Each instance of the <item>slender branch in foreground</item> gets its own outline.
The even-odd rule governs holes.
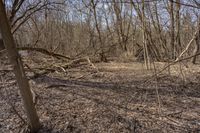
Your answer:
[[[146,81],[143,82],[145,83],[149,81],[153,78],[155,78],[161,73],[166,70],[166,69],[172,65],[173,65],[179,62],[190,59],[195,56],[196,56],[200,55],[200,52],[194,55],[191,55],[191,56],[180,59],[174,61],[170,63],[159,71],[153,75],[152,76],[149,80],[148,78]]]
[[[177,58],[175,61],[178,61],[187,51],[188,50],[192,43],[195,39],[197,35],[198,31],[199,30],[197,30],[190,41],[186,47]]]

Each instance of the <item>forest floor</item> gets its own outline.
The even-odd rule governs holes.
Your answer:
[[[95,63],[94,66],[88,65],[82,65],[74,67],[70,67],[64,70],[61,68],[42,75],[34,77],[32,72],[27,70],[27,74],[32,90],[35,92],[37,100],[36,108],[42,124],[42,127],[39,133],[121,133],[200,133],[200,65],[193,65],[185,63],[179,63],[170,67],[155,77],[155,70],[153,66],[151,70],[146,70],[143,63],[134,62],[130,63],[108,62],[110,63]],[[14,76],[10,68],[11,66],[1,58],[0,71],[0,133],[20,133],[27,132],[27,126],[24,122],[26,119],[25,114]],[[42,68],[42,65],[49,63],[49,67],[53,64],[60,64],[49,58],[35,58],[27,59],[28,57],[23,61],[32,69],[39,71],[37,68]],[[155,63],[156,72],[162,69],[167,63],[160,63]]]

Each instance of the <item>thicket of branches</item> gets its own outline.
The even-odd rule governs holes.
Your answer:
[[[93,57],[97,57],[102,61],[106,61],[110,57],[124,57],[141,59],[150,60],[156,60],[160,61],[164,60],[175,59],[179,56],[191,40],[195,36],[191,44],[197,44],[197,45],[189,45],[191,46],[187,51],[185,55],[192,55],[193,51],[198,53],[198,32],[197,33],[200,10],[200,2],[196,0],[114,0],[5,0],[9,17],[8,15],[12,27],[12,31],[17,42],[18,46],[35,47],[44,48],[50,51],[73,57],[88,55]]]

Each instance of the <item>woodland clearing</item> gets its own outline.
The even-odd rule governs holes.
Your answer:
[[[155,62],[155,69],[146,70],[143,63],[136,62],[122,63],[116,62],[88,64],[84,63],[64,69],[57,67],[61,63],[54,59],[37,54],[37,57],[32,55],[23,58],[30,85],[36,96],[36,106],[42,125],[42,129],[38,132],[45,133],[64,133],[71,132],[75,133],[82,132],[92,133],[97,132],[119,132],[142,133],[146,132],[159,133],[173,133],[177,132],[184,133],[192,132],[196,133],[200,132],[200,72],[199,65],[195,65],[184,63],[178,63],[169,67],[169,68],[155,76],[155,71],[161,70],[167,63]],[[1,58],[0,73],[1,80],[0,85],[0,132],[4,133],[9,132],[18,133],[27,132],[26,118],[14,76],[6,59]],[[35,76],[31,70],[42,73],[43,70],[38,68],[48,68],[49,72]],[[54,69],[55,67],[55,71],[50,71]]]

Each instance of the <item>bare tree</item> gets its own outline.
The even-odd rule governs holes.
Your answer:
[[[171,58],[174,59],[175,59],[175,28],[174,13],[174,4],[173,0],[169,0],[169,7],[170,21],[170,39],[171,53]]]
[[[176,21],[175,19],[176,27],[176,34],[175,38],[176,52],[179,54],[182,49],[181,42],[180,27],[181,29],[180,25],[181,27],[180,23],[181,25],[180,13],[181,7],[180,0],[176,0]]]
[[[195,44],[194,55],[195,55],[192,59],[192,63],[195,64],[196,63],[197,53],[199,53],[200,47],[200,16],[198,20],[198,26],[197,24],[198,28],[198,29],[195,39]]]
[[[147,39],[146,28],[147,27],[146,24],[145,7],[145,3],[144,0],[142,0],[142,21],[143,35],[143,41],[144,55],[145,64],[147,69],[149,69],[150,65],[149,51],[147,43]]]
[[[99,56],[100,54],[100,60],[104,62],[107,62],[107,58],[105,54],[104,47],[104,43],[102,37],[102,35],[99,24],[98,23],[98,19],[97,21],[98,17],[97,14],[96,7],[98,3],[98,1],[92,0],[91,0],[91,4],[93,12],[95,22],[95,26],[97,31],[100,44],[100,51]]]
[[[7,49],[10,61],[13,66],[14,71],[18,84],[23,101],[24,105],[31,128],[32,133],[33,132],[36,132],[40,127],[39,119],[35,108],[33,103],[33,99],[32,95],[28,82],[27,78],[26,78],[23,66],[22,61],[17,51],[13,37],[11,31],[9,24],[9,22],[7,18],[5,8],[2,0],[0,2],[0,28],[2,33],[2,37],[5,44],[6,49]]]

